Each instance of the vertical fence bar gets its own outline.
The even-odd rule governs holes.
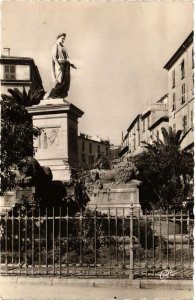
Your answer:
[[[183,279],[184,277],[184,272],[183,257],[183,213],[181,209],[181,219],[180,217],[181,223],[181,269],[182,273],[181,274]]]
[[[154,232],[154,208],[152,211],[152,252],[153,264],[152,268],[153,272],[153,278],[155,275],[155,242],[154,237],[155,239]]]
[[[59,215],[60,213],[59,220],[59,272],[61,277],[61,206],[60,208]]]
[[[83,248],[82,243],[83,245],[83,211],[81,207],[80,218],[80,259],[79,264],[82,265],[83,259],[83,251],[82,253]]]
[[[147,252],[148,248],[148,243],[147,234],[148,228],[147,224],[148,226],[147,221],[148,221],[147,214],[147,209],[145,212],[145,261],[146,273],[146,277],[148,277],[148,250]]]
[[[124,269],[125,267],[125,229],[124,214],[124,209],[123,207],[122,220],[122,241],[123,245],[122,250],[122,263]]]
[[[162,241],[161,226],[161,210],[160,208],[159,215],[159,236],[160,234],[159,242],[160,246],[159,244],[160,247],[159,252],[160,250],[159,257],[159,261],[160,259],[159,266],[161,270],[162,266]]]
[[[95,260],[95,275],[97,275],[97,206],[95,207],[94,220],[94,244]]]
[[[12,223],[11,221],[12,225],[12,261],[11,259],[13,265],[14,261],[14,220],[13,211],[13,207],[12,209]]]
[[[7,275],[8,271],[8,232],[7,228],[8,226],[7,222],[8,216],[7,210],[6,208],[5,221],[5,260],[6,272]]]
[[[115,212],[115,233],[116,245],[115,245],[116,247],[115,252],[117,266],[118,264],[118,211],[116,207]]]
[[[19,266],[19,274],[21,274],[21,211],[19,207],[18,225],[18,250],[19,258],[18,262]]]
[[[191,267],[191,248],[190,243],[191,237],[190,222],[190,213],[188,209],[187,224],[188,239],[188,250],[189,268]]]
[[[32,209],[32,273],[34,276],[34,209]]]
[[[48,273],[48,211],[46,207],[45,220],[45,233],[46,231],[45,236],[46,234],[45,239],[45,243],[46,257],[45,255],[46,261],[46,276]]]
[[[69,214],[68,216],[69,212],[68,208],[67,206],[66,215],[66,262],[67,274],[68,276],[69,270],[69,264],[68,260],[69,256],[69,227],[68,229],[69,225],[68,223],[69,221]]]
[[[25,218],[24,216],[25,222],[25,238],[24,236],[25,242],[24,240],[25,246],[25,270],[27,276],[28,259],[27,250],[28,250],[27,241],[28,236],[27,225],[27,209],[25,209]]]
[[[52,220],[53,222],[52,221],[53,225],[53,275],[55,275],[55,209],[53,206],[53,216]]]
[[[167,269],[169,269],[169,220],[168,209],[166,213],[166,217],[167,231],[167,245],[166,243],[167,249],[166,248],[167,252],[166,250],[167,254]]]
[[[131,203],[130,206],[130,260],[129,275],[129,279],[132,280],[133,280],[134,274],[134,265],[133,248],[134,248],[133,245],[133,203]]]
[[[140,242],[141,244],[140,233],[140,207],[138,210],[138,268],[139,276],[141,276],[141,259],[140,257],[141,253],[140,249],[141,251],[141,246]]]
[[[173,220],[174,224],[174,254],[173,252],[174,258],[174,269],[176,266],[176,213],[174,209],[174,216]]]
[[[109,260],[109,277],[111,274],[111,242],[110,227],[110,207],[108,210],[108,230],[109,244],[109,256],[108,254],[109,258],[108,256]]]
[[[39,273],[41,273],[41,214],[40,209],[39,207],[38,218],[39,222],[38,237],[38,250],[39,248],[38,252],[39,266]]]

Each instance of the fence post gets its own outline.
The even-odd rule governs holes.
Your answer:
[[[130,262],[129,275],[129,279],[132,280],[133,280],[134,274],[134,263],[133,259],[134,261],[133,254],[133,204],[131,201],[130,208]]]

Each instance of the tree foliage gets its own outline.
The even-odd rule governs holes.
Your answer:
[[[145,208],[150,208],[153,206],[154,208],[171,209],[179,210],[184,208],[184,203],[189,203],[193,201],[193,153],[186,150],[181,150],[181,143],[186,135],[182,135],[182,131],[180,130],[174,133],[170,127],[168,131],[164,128],[162,128],[163,140],[158,139],[151,144],[144,143],[146,150],[136,158],[135,163],[139,173],[137,178],[142,181],[141,193],[140,194],[142,203]]]
[[[43,89],[39,87],[40,88],[36,88],[36,87],[32,85],[28,91],[27,93],[24,86],[22,92],[18,89],[16,88],[12,89],[8,89],[8,91],[11,95],[17,102],[19,104],[26,107],[39,104],[41,99],[43,99],[43,97],[45,93]]]
[[[32,123],[31,117],[28,113],[24,105],[23,105],[16,99],[12,97],[6,95],[2,95],[1,104],[1,193],[14,188],[15,184],[14,180],[15,176],[14,167],[18,167],[17,166],[23,157],[33,155],[33,138],[35,138],[40,134],[41,130],[38,128],[33,126]]]

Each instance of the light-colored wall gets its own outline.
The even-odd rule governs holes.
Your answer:
[[[191,44],[175,63],[168,72],[168,81],[169,103],[169,115],[170,119],[169,120],[170,126],[174,127],[173,124],[176,124],[176,130],[183,129],[183,124],[182,120],[183,116],[187,116],[187,130],[193,126],[192,122],[193,108],[194,101],[193,88],[193,74],[194,70],[192,67],[192,50],[193,46]],[[193,141],[193,131],[190,131],[188,135],[183,142],[182,145],[183,148],[189,146]],[[185,64],[185,77],[181,80],[181,63],[184,58]],[[185,94],[186,96],[185,103],[181,104],[182,92],[182,84],[185,83]],[[172,82],[172,73],[175,69],[175,87],[173,87]],[[175,93],[176,108],[173,112],[173,95]]]
[[[16,67],[16,79],[14,80],[30,80],[30,66],[28,65],[20,65],[10,64],[10,63],[7,65],[15,65]],[[6,65],[0,65],[0,80],[4,80],[4,66]]]
[[[126,136],[126,138],[123,142],[123,147],[128,146],[129,148],[128,152],[122,157],[125,158],[129,156],[134,156],[138,154],[143,151],[144,147],[143,143],[141,142],[144,141],[150,143],[153,139],[157,139],[155,134],[158,129],[159,133],[159,136],[162,140],[161,128],[163,127],[168,128],[167,122],[163,121],[160,124],[156,125],[154,129],[150,130],[150,126],[152,126],[152,125],[163,117],[168,117],[168,115],[167,96],[166,98],[164,98],[162,103],[155,103],[149,106],[143,113],[136,121],[134,125],[131,129]],[[145,131],[144,128],[144,119],[145,121]]]
[[[110,145],[103,142],[99,142],[91,139],[87,139],[80,136],[78,138],[78,146],[79,164],[81,165],[86,163],[89,166],[93,165],[92,164],[90,160],[93,158],[91,158],[89,157],[93,157],[94,160],[95,159],[98,152],[98,146],[100,150],[100,153],[105,153],[109,160],[110,154]],[[82,145],[84,141],[85,148],[84,146],[84,150],[83,152],[83,147]],[[83,161],[83,154],[85,157],[85,163]],[[89,144],[91,144],[91,154],[90,152],[90,148]]]
[[[25,90],[28,91],[30,87],[31,82],[23,84],[20,85],[18,84],[16,85],[17,84],[6,85],[2,85],[0,86],[0,90],[1,94],[3,94],[10,95],[8,91],[8,89],[12,89],[16,88],[20,90],[22,93],[23,89],[23,86],[25,86]]]

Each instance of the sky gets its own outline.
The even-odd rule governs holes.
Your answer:
[[[65,42],[65,46],[68,52],[70,61],[77,66],[77,70],[71,69],[71,85],[67,100],[84,111],[84,115],[79,121],[79,132],[85,133],[92,136],[97,135],[103,138],[107,138],[116,145],[121,143],[122,130],[125,132],[136,116],[144,110],[150,104],[155,102],[167,93],[167,71],[163,68],[166,63],[193,29],[193,3],[189,1],[93,1],[28,1],[1,1],[1,48],[6,47],[11,48],[11,55],[29,57],[33,58],[39,70],[46,92],[50,89],[52,83],[51,70],[51,50],[56,41],[56,36],[64,31],[67,35]]]

